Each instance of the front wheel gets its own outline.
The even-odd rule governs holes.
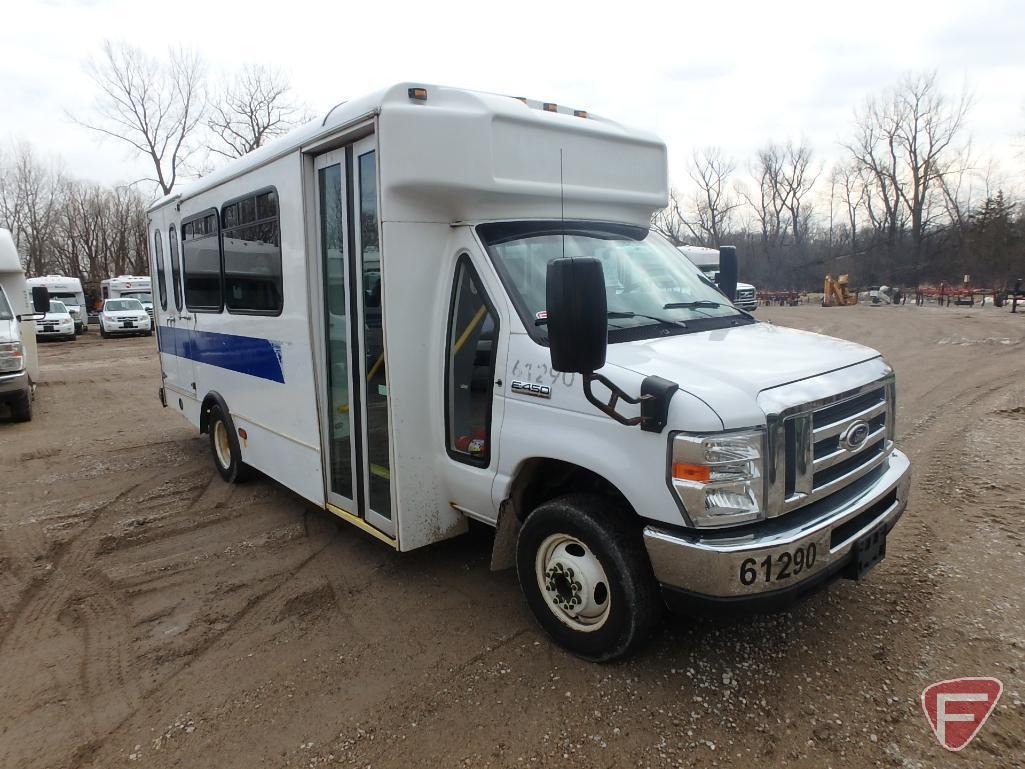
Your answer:
[[[109,338],[109,335],[103,327],[101,326],[100,330],[100,334],[101,338],[105,339]]]
[[[20,394],[18,398],[9,404],[13,421],[18,422],[29,422],[32,418],[32,398],[30,390],[25,390]]]
[[[542,504],[529,515],[520,531],[517,544],[517,569],[522,591],[535,618],[554,640],[578,656],[591,661],[608,661],[627,654],[648,639],[661,614],[662,606],[638,524],[632,513],[607,498],[589,494],[572,494]]]
[[[246,480],[251,475],[251,468],[242,461],[240,444],[229,415],[224,414],[219,405],[213,405],[209,414],[209,433],[211,450],[213,455],[214,463],[219,473],[226,482],[234,484]]]

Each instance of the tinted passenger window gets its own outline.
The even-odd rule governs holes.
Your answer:
[[[191,310],[219,312],[222,306],[221,293],[220,254],[218,234],[218,216],[214,213],[209,213],[182,224],[182,252],[184,279],[184,297],[186,307]]]
[[[154,231],[154,257],[156,268],[159,298],[161,309],[166,311],[167,307],[167,300],[165,270],[162,251],[162,244],[159,231]]]
[[[232,313],[279,314],[283,304],[278,203],[275,191],[267,191],[244,199],[225,207],[223,211],[224,285],[226,308]]]
[[[449,327],[447,355],[447,437],[449,454],[457,460],[485,466],[489,463],[490,419],[498,334],[497,317],[467,256],[462,256],[457,265]]]
[[[178,312],[182,311],[181,269],[176,228],[172,225],[169,229],[169,245],[171,264],[172,289],[173,293],[175,307]]]

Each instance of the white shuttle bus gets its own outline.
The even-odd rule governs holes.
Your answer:
[[[649,227],[651,214],[667,202],[666,146],[657,137],[561,105],[435,86],[403,84],[337,105],[322,117],[155,204],[148,213],[164,403],[209,437],[215,466],[228,483],[258,470],[398,550],[407,551],[458,535],[474,519],[496,527],[493,566],[516,566],[527,604],[548,634],[581,657],[600,661],[624,654],[646,637],[665,605],[771,605],[793,599],[840,575],[860,579],[885,553],[886,535],[908,503],[909,462],[894,446],[894,375],[877,351],[856,344],[758,322],[732,304]]]
[[[40,286],[48,288],[50,299],[63,303],[71,315],[74,322],[75,335],[87,331],[88,319],[88,310],[81,280],[77,278],[60,275],[49,275],[30,278],[27,280],[29,287]]]
[[[154,317],[153,302],[151,287],[151,278],[147,276],[122,275],[101,281],[101,294],[102,300],[127,298],[136,299],[141,303],[152,321]]]
[[[31,420],[35,384],[39,378],[35,320],[48,309],[49,299],[45,289],[32,291],[29,287],[11,232],[0,227],[0,403],[7,404],[12,421],[26,422]]]

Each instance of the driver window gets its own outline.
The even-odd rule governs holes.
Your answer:
[[[449,455],[458,461],[484,466],[489,464],[490,419],[498,336],[498,319],[468,258],[464,253],[457,262],[449,324],[447,349],[446,390],[447,447]]]

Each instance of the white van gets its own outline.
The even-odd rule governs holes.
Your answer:
[[[471,518],[496,527],[493,566],[516,565],[528,605],[551,637],[586,659],[603,660],[627,653],[651,631],[664,604],[769,604],[798,596],[839,575],[860,578],[885,552],[886,535],[906,507],[910,480],[908,459],[894,447],[894,376],[877,351],[856,344],[759,322],[738,310],[649,226],[652,213],[667,203],[666,147],[656,136],[561,105],[435,86],[404,84],[340,104],[323,116],[157,203],[148,211],[163,401],[209,437],[215,467],[231,483],[256,469],[402,552],[461,534]]]
[[[32,401],[34,393],[34,382],[38,380],[38,361],[36,348],[34,319],[41,316],[34,313],[36,302],[44,312],[48,305],[46,290],[29,291],[20,260],[10,230],[0,228],[0,403],[7,404],[15,421],[30,421],[32,414]]]
[[[143,306],[151,321],[154,317],[152,292],[151,287],[151,278],[147,276],[122,275],[101,281],[101,292],[102,300],[126,298],[137,299]]]
[[[79,334],[87,330],[88,320],[88,311],[81,281],[81,279],[59,275],[48,275],[29,278],[27,281],[29,288],[40,286],[48,289],[50,298],[62,302],[70,313],[74,321],[75,333]]]
[[[720,250],[696,246],[684,245],[677,248],[682,253],[710,280],[718,284],[719,280]],[[733,302],[735,306],[748,312],[754,312],[758,306],[755,286],[737,281],[736,286],[736,294]]]

